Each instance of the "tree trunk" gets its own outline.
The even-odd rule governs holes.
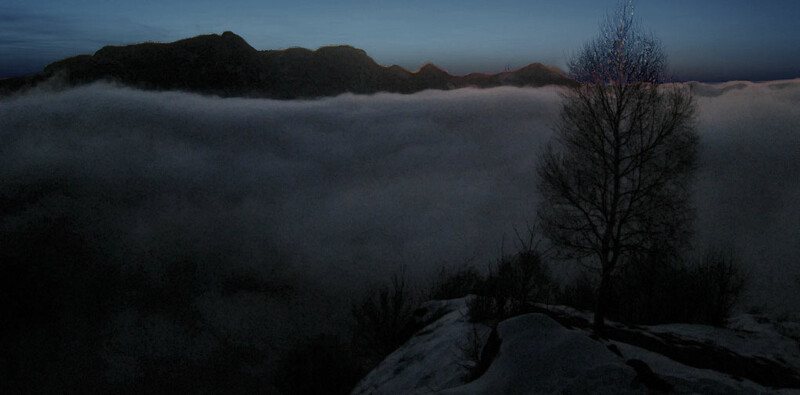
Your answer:
[[[601,279],[600,285],[598,290],[593,324],[595,332],[598,334],[602,334],[604,327],[604,321],[610,297],[610,288],[611,284],[610,274],[608,270],[604,268]]]

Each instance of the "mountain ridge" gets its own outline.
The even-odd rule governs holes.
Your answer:
[[[570,85],[578,84],[556,69],[536,62],[517,70],[494,74],[473,73],[465,76],[453,76],[432,63],[427,63],[414,72],[396,65],[386,66],[379,65],[363,50],[348,45],[326,46],[313,50],[296,47],[278,50],[256,50],[241,37],[229,31],[220,34],[203,35],[167,43],[148,42],[122,46],[105,46],[92,55],[80,55],[53,62],[38,74],[0,80],[0,95],[7,95],[29,89],[54,78],[67,87],[80,85],[102,80],[108,80],[147,90],[177,90],[228,97],[259,97],[281,99],[293,99],[332,96],[344,93],[369,94],[380,92],[412,93],[428,89],[446,90],[467,87]]]

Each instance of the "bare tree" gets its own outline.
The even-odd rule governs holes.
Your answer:
[[[620,1],[614,13],[608,14],[600,27],[600,33],[594,40],[586,43],[577,55],[573,56],[568,65],[571,77],[581,83],[602,85],[607,84],[625,85],[645,82],[654,83],[663,83],[666,66],[666,56],[660,43],[655,37],[644,33],[635,18],[633,1]]]
[[[693,216],[689,200],[690,177],[695,168],[698,139],[694,126],[694,103],[689,91],[677,85],[662,85],[666,58],[659,41],[642,33],[633,16],[633,4],[624,2],[601,25],[599,37],[585,45],[569,64],[570,75],[582,84],[566,93],[554,144],[550,145],[538,168],[541,202],[539,213],[544,231],[562,257],[588,261],[599,268],[600,278],[594,322],[596,330],[602,330],[612,287],[612,275],[617,267],[633,260],[676,253],[689,237]]]

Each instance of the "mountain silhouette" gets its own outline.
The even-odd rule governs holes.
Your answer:
[[[29,76],[0,80],[0,94],[9,94],[30,88],[50,79],[68,87],[104,80],[113,81],[139,88],[151,90],[177,90],[224,96],[263,97],[283,99],[309,98],[335,95],[348,92],[362,94],[381,92],[412,93],[427,89],[452,89],[471,86],[477,87],[514,86],[576,85],[559,70],[535,63],[514,71],[492,74],[471,74],[464,76],[453,76],[432,64],[426,64],[414,73],[399,66],[384,67],[378,64],[362,50],[348,46],[328,46],[312,51],[304,48],[258,51],[239,36],[231,32],[220,34],[204,35],[168,43],[145,43],[123,46],[106,46],[92,55],[82,55],[65,59],[48,65],[43,72]]]

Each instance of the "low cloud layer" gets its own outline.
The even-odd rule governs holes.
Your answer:
[[[770,305],[779,310],[797,311],[800,299],[800,178],[800,80],[759,83],[729,83],[698,90],[698,125],[702,140],[700,168],[696,190],[698,216],[697,231],[699,244],[733,249],[738,251],[754,277],[752,292],[753,302]]]
[[[0,101],[0,195],[5,203],[0,231],[11,232],[38,218],[69,217],[75,231],[103,254],[124,267],[142,266],[157,279],[164,266],[177,260],[194,260],[207,281],[242,273],[315,285],[311,288],[331,291],[363,289],[362,284],[381,280],[404,265],[420,276],[441,266],[471,262],[480,268],[498,255],[505,236],[507,250],[514,230],[533,222],[536,208],[535,165],[561,107],[557,88],[428,91],[413,95],[342,96],[314,101],[282,101],[214,98],[180,93],[152,93],[100,84],[56,93],[39,92]],[[702,140],[701,167],[697,182],[698,244],[736,248],[758,279],[752,292],[759,303],[794,300],[790,278],[800,274],[800,81],[734,86],[697,86],[699,109],[698,125]],[[204,298],[209,307],[224,303]]]
[[[533,167],[558,109],[557,91],[508,89],[485,91],[427,92],[416,95],[343,96],[319,101],[299,102],[211,98],[175,93],[151,93],[98,85],[57,94],[28,96],[5,102],[2,108],[4,195],[13,195],[47,186],[58,189],[57,202],[39,201],[38,209],[70,211],[92,237],[108,237],[118,242],[111,246],[100,243],[123,262],[150,251],[209,259],[218,258],[244,266],[261,267],[266,259],[313,272],[339,283],[394,270],[403,264],[415,267],[462,262],[468,258],[494,256],[504,233],[532,219],[535,208]]]

